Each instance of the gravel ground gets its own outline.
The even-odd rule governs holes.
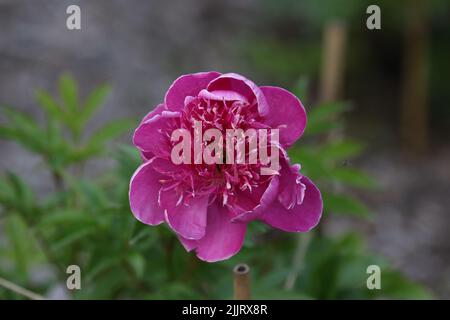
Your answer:
[[[372,195],[370,200],[376,213],[376,217],[370,239],[373,246],[389,258],[408,275],[432,288],[440,298],[450,299],[450,167],[450,148],[446,146],[439,150],[435,150],[428,156],[412,160],[405,156],[399,155],[382,155],[369,159],[364,165],[379,181],[384,191]]]
[[[431,290],[437,298],[450,299],[450,211],[450,147],[442,146],[436,150],[432,150],[428,156],[416,157],[411,157],[394,150],[374,153],[358,162],[358,166],[364,169],[376,179],[380,187],[378,191],[367,193],[361,195],[373,212],[373,218],[372,222],[367,222],[339,217],[333,217],[328,221],[327,232],[338,233],[344,230],[357,229],[367,236],[371,249],[385,256],[395,268],[401,270],[412,279],[423,284]]]

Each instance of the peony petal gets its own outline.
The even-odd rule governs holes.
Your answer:
[[[197,256],[202,260],[209,262],[214,262],[227,259],[236,254],[242,246],[245,237],[246,225],[245,223],[235,222],[231,222],[228,210],[216,201],[208,209],[208,221],[206,229],[206,235],[201,239],[195,242],[191,240],[180,238],[180,240],[186,250],[190,251],[191,250],[196,249]]]
[[[185,249],[185,250],[189,252],[193,250],[197,247],[198,241],[196,240],[192,240],[183,238],[182,236],[178,235],[178,237],[181,243]]]
[[[165,112],[166,108],[164,104],[159,104],[143,118],[140,124],[141,124],[157,115],[160,115],[164,110]],[[144,151],[140,150],[141,156],[141,157],[144,161],[148,161],[149,160],[155,156],[152,152],[148,151]]]
[[[184,238],[190,240],[197,240],[202,238],[205,236],[205,232],[207,221],[207,209],[209,197],[206,196],[202,197],[195,197],[190,199],[188,205],[182,202],[176,206],[176,203],[171,203],[169,208],[166,209],[166,220],[170,227],[178,234]]]
[[[140,149],[144,154],[145,157],[152,155],[166,158],[170,157],[171,147],[170,136],[173,130],[175,129],[176,121],[180,116],[179,112],[163,111],[160,113],[142,123],[134,132],[133,141],[134,145]]]
[[[204,89],[197,95],[200,97],[205,99],[221,101],[243,101],[247,103],[251,102],[247,97],[239,93],[233,91],[223,90],[217,90],[212,93]]]
[[[141,124],[157,115],[160,115],[163,111],[167,111],[167,110],[164,104],[158,104],[155,108],[148,113],[147,114],[143,119],[142,118]]]
[[[168,110],[177,111],[184,109],[184,101],[187,96],[197,96],[199,92],[203,89],[213,80],[221,75],[220,73],[216,72],[199,72],[201,73],[187,74],[182,76],[176,79],[168,90],[165,97],[165,104]]]
[[[151,152],[149,151],[145,151],[139,150],[141,155],[141,159],[145,162],[151,159],[156,156]]]
[[[274,128],[279,128],[280,132],[280,142],[283,147],[288,148],[298,140],[305,130],[307,119],[305,110],[302,104],[298,98],[287,90],[278,87],[264,86],[260,88],[266,98],[269,108],[269,110],[267,114],[265,123]]]
[[[153,225],[158,225],[164,221],[164,213],[162,208],[158,204],[158,195],[160,187],[159,179],[163,176],[153,170],[153,158],[139,167],[131,178],[129,190],[130,207],[133,214],[138,220],[146,224]]]
[[[272,203],[277,197],[279,188],[279,176],[273,176],[270,182],[265,186],[257,189],[263,189],[262,193],[258,190],[254,193],[243,193],[238,196],[239,201],[239,205],[242,209],[247,210],[235,217],[232,221],[248,222],[257,219]],[[243,206],[242,202],[243,197],[249,199]],[[261,194],[256,197],[255,199],[255,194]]]
[[[265,115],[268,113],[269,109],[266,99],[263,93],[257,85],[248,79],[238,74],[232,73],[224,74],[210,82],[206,89],[214,96],[227,101],[239,99],[249,103],[256,101],[260,115]]]
[[[283,157],[281,160],[280,181],[280,185],[278,197],[279,202],[287,209],[293,208],[296,204],[300,204],[303,202],[305,191],[305,185],[301,182],[302,176],[299,171],[300,171],[300,164],[295,164],[291,166],[288,159]]]
[[[289,232],[307,232],[317,225],[322,214],[323,204],[320,192],[318,189],[307,177],[303,176],[301,179],[302,184],[306,187],[302,204],[296,204],[292,209],[287,209],[278,201],[274,201],[272,204],[260,218],[262,221],[276,228]]]

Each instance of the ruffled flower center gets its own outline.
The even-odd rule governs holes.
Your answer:
[[[190,198],[199,195],[210,195],[211,203],[217,199],[224,205],[231,206],[235,201],[236,195],[241,191],[250,191],[269,182],[272,176],[268,175],[261,175],[261,167],[266,166],[258,161],[250,164],[249,158],[250,152],[257,152],[257,150],[250,150],[250,145],[246,139],[244,163],[226,164],[226,158],[225,141],[227,129],[238,129],[242,130],[268,128],[262,122],[258,112],[256,103],[251,104],[241,101],[220,101],[197,97],[187,97],[185,107],[180,117],[179,128],[185,129],[191,132],[191,136],[194,137],[195,124],[201,123],[202,133],[210,129],[216,129],[220,131],[224,140],[223,151],[224,158],[223,163],[208,164],[203,161],[199,164],[183,165],[185,170],[174,172],[172,181],[163,181],[163,190],[177,193],[178,203],[184,202],[188,203]],[[202,141],[203,147],[207,146],[208,142]],[[192,141],[192,151],[194,151],[194,141]],[[236,141],[233,139],[234,149]]]

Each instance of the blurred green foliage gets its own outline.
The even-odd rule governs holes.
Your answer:
[[[85,136],[85,126],[100,107],[109,90],[109,86],[100,86],[92,92],[84,103],[80,101],[76,85],[71,77],[66,75],[59,82],[59,101],[44,91],[38,91],[37,99],[45,117],[45,125],[40,125],[36,120],[13,108],[4,109],[6,120],[0,127],[1,138],[17,142],[32,153],[40,155],[54,180],[55,191],[44,197],[31,188],[26,181],[11,170],[3,174],[0,180],[0,276],[45,296],[58,284],[65,287],[67,266],[74,264],[81,266],[82,289],[69,292],[70,297],[76,299],[111,299],[115,298],[156,299],[227,299],[232,297],[232,267],[239,262],[247,262],[252,268],[252,293],[255,298],[285,299],[398,298],[427,298],[428,293],[393,269],[382,258],[371,254],[358,234],[344,234],[338,237],[328,237],[321,232],[302,235],[282,233],[255,222],[250,224],[244,247],[234,258],[213,265],[198,260],[193,253],[186,253],[172,232],[164,225],[149,227],[138,222],[131,214],[128,201],[128,186],[130,177],[142,161],[135,147],[124,145],[115,147],[110,144],[120,133],[131,132],[130,122],[121,120],[109,123],[91,135]],[[377,188],[372,177],[344,163],[360,154],[363,146],[340,135],[329,139],[323,138],[342,126],[339,115],[348,109],[348,104],[337,103],[316,106],[309,112],[309,121],[304,142],[293,148],[290,153],[292,160],[303,165],[302,171],[317,182],[324,194],[325,208],[323,222],[332,213],[357,216],[363,219],[369,216],[369,208],[348,193],[348,189]],[[115,158],[115,166],[94,177],[87,175],[81,170],[86,162],[101,157]],[[366,267],[372,263],[382,267],[382,290],[368,290],[366,286]],[[22,299],[23,297],[0,287],[0,298]],[[300,82],[294,92],[305,97],[304,83]],[[43,277],[41,269],[51,272]],[[288,286],[289,278],[294,280]]]

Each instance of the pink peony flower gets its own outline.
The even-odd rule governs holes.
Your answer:
[[[129,194],[131,210],[135,217],[144,224],[157,225],[165,221],[175,233],[186,250],[194,250],[200,259],[211,262],[227,259],[237,253],[243,244],[247,223],[257,220],[287,232],[307,232],[319,223],[322,211],[322,198],[319,190],[308,178],[300,174],[300,164],[291,165],[285,150],[292,146],[302,134],[306,125],[306,113],[300,101],[293,94],[279,87],[265,86],[259,87],[241,75],[231,73],[203,72],[181,76],[174,82],[166,93],[165,100],[146,116],[134,133],[133,142],[141,152],[144,162],[136,171],[131,179]],[[262,174],[261,169],[269,166],[259,160],[255,163],[217,163],[209,164],[196,162],[175,164],[171,157],[174,146],[178,141],[171,139],[173,131],[181,129],[191,133],[194,129],[194,121],[200,121],[203,130],[214,128],[225,135],[225,129],[255,129],[278,130],[279,142],[271,134],[267,145],[279,151],[279,167],[270,174]],[[247,160],[251,149],[245,155]]]

